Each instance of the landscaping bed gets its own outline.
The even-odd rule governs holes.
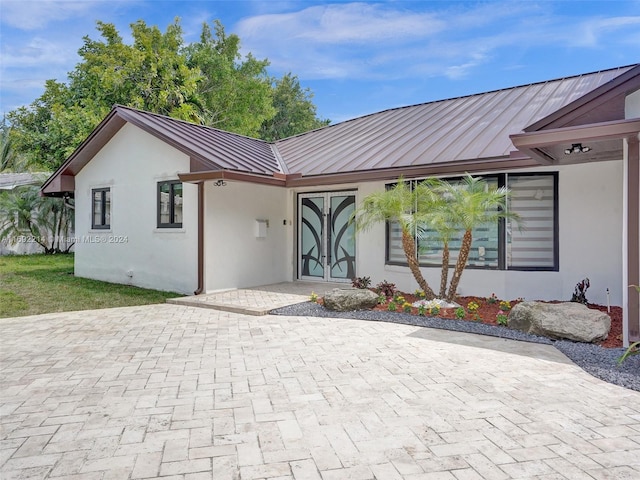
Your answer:
[[[460,317],[460,310],[456,313],[456,308],[442,308],[436,313],[427,307],[423,313],[416,307],[406,307],[407,304],[412,305],[422,299],[420,295],[404,293],[398,293],[394,298],[402,297],[404,301],[395,301],[391,298],[387,299],[384,303],[380,303],[374,310],[381,311],[393,311],[407,313],[413,315],[420,315],[445,319],[453,319],[471,321],[499,327],[508,328],[499,324],[498,320],[500,315],[508,316],[509,310],[522,301],[522,298],[509,301],[502,301],[493,296],[488,298],[472,296],[457,297],[456,302],[464,309],[464,315]],[[607,348],[622,348],[622,307],[610,307],[611,328],[608,337],[597,345]],[[587,307],[607,313],[607,306],[588,304]],[[389,307],[392,302],[395,306],[395,311]]]

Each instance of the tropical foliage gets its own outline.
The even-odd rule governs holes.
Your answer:
[[[460,280],[467,263],[473,240],[473,230],[479,226],[496,222],[503,217],[518,221],[520,216],[507,210],[508,189],[504,187],[492,187],[483,178],[466,175],[461,182],[451,183],[444,180],[438,188],[442,189],[442,196],[445,200],[444,211],[444,221],[440,219],[452,229],[464,231],[462,243],[446,297],[447,301],[452,301],[455,297]]]
[[[67,83],[48,79],[43,94],[29,105],[8,113],[17,152],[27,154],[30,161],[47,170],[55,170],[77,147],[116,103],[245,135],[274,140],[326,125],[329,121],[317,119],[311,91],[300,87],[297,77],[289,74],[278,80],[267,74],[268,59],[255,59],[251,54],[241,57],[239,36],[233,34],[227,35],[221,22],[215,21],[212,28],[204,23],[199,41],[188,45],[184,44],[180,23],[177,18],[163,33],[157,26],[148,26],[141,20],[131,25],[132,44],[125,43],[113,24],[97,22],[98,40],[85,36],[79,52],[81,60],[69,74]]]
[[[311,101],[313,94],[308,88],[302,88],[297,77],[291,74],[286,74],[280,79],[274,79],[273,104],[276,111],[275,115],[262,123],[259,137],[268,141],[273,141],[316,129],[329,124],[329,120],[322,120],[317,118],[316,107]]]
[[[11,191],[0,194],[0,241],[5,241],[10,245],[14,245],[19,242],[36,243],[48,254],[57,253],[67,253],[74,244],[68,241],[73,232],[73,209],[61,198],[40,197],[38,185],[28,185],[15,188]]]
[[[629,357],[634,356],[640,354],[640,340],[639,342],[635,342],[629,345],[629,346],[618,360],[618,364],[620,365],[626,361]],[[640,286],[636,285],[630,285],[630,288],[634,288],[640,295]]]
[[[436,295],[423,276],[418,261],[418,251],[415,239],[417,230],[419,226],[429,221],[429,213],[432,202],[438,201],[435,191],[420,185],[414,188],[401,178],[395,185],[384,191],[373,193],[364,198],[362,204],[354,213],[352,217],[358,231],[364,231],[369,229],[375,224],[382,222],[398,222],[402,235],[402,246],[409,267],[420,288],[424,293],[427,300],[433,299]]]
[[[47,178],[48,174],[28,172],[28,165],[23,156],[16,153],[13,145],[8,126],[3,123],[0,130],[0,172],[13,173],[30,173],[37,184],[19,186],[9,190],[0,191],[0,240],[6,244],[11,245],[21,242],[38,244],[45,253],[55,253],[68,252],[72,245],[68,240],[73,232],[73,208],[67,200],[60,198],[48,198],[39,196],[39,185]]]
[[[420,269],[418,247],[415,238],[423,236],[427,230],[435,232],[442,247],[442,261],[439,297],[451,301],[455,298],[462,274],[466,266],[473,241],[473,230],[480,226],[506,217],[518,221],[520,217],[506,210],[508,191],[505,187],[494,188],[481,178],[468,175],[459,182],[450,182],[445,180],[430,178],[419,182],[409,183],[400,178],[394,186],[382,192],[375,192],[364,198],[360,207],[355,213],[353,219],[358,230],[368,229],[374,224],[382,222],[395,222],[399,225],[402,236],[402,246],[410,270],[427,300],[432,300],[437,296],[425,279]],[[462,232],[462,242],[451,280],[447,289],[449,266],[449,243],[452,238]]]

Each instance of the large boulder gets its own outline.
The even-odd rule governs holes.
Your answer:
[[[508,327],[528,333],[555,339],[567,339],[575,341],[588,343],[597,342],[606,338],[609,332],[611,324],[611,319],[606,313],[591,309],[580,303],[570,302],[554,304],[541,302],[523,302],[516,305],[508,315]]]
[[[330,310],[339,311],[349,311],[370,309],[376,306],[378,301],[378,295],[371,291],[366,289],[335,289],[325,294],[323,301],[326,308]]]

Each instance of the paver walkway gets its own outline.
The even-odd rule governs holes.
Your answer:
[[[0,320],[1,356],[1,411],[0,476],[3,480],[40,478],[85,480],[130,479],[196,480],[309,479],[337,480],[380,479],[640,479],[640,394],[595,379],[570,362],[553,347],[403,325],[340,319],[246,315],[177,305],[158,305],[46,315]]]
[[[167,300],[168,303],[214,309],[251,315],[265,315],[273,309],[308,301],[312,293],[322,296],[334,288],[351,288],[351,283],[308,282],[297,281],[240,289],[233,289],[217,292],[192,296],[181,297]]]

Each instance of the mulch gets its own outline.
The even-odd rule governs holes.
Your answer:
[[[463,320],[476,321],[491,325],[498,325],[496,318],[501,309],[499,300],[492,302],[483,297],[467,296],[456,298],[456,303],[464,307],[466,314]],[[598,344],[605,348],[619,348],[623,346],[622,337],[622,308],[617,306],[611,306],[609,314],[611,321],[611,328],[608,337],[603,341]],[[438,315],[439,318],[452,319],[456,319],[455,309],[451,308],[441,309]],[[409,294],[401,293],[407,303],[411,304],[421,299],[413,294]],[[602,305],[588,304],[589,308],[596,309],[601,311],[607,313],[607,307]],[[474,314],[469,313],[467,307],[472,302],[476,303],[479,307]],[[388,311],[388,302],[378,305],[374,310]],[[517,299],[509,302],[512,308],[523,300]],[[405,312],[418,315],[418,309],[413,307],[410,312]],[[397,306],[397,312],[403,311],[401,306]]]

